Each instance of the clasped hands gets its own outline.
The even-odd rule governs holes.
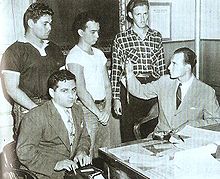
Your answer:
[[[63,170],[72,171],[76,174],[76,169],[79,168],[78,164],[76,163],[79,163],[81,167],[88,165],[92,163],[92,158],[85,153],[86,152],[81,152],[77,153],[73,160],[67,159],[60,161],[57,162],[55,168],[54,166],[54,170],[59,171]]]

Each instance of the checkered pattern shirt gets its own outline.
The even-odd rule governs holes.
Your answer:
[[[111,78],[113,98],[116,99],[120,99],[120,81],[123,74],[124,64],[125,60],[129,58],[133,63],[133,70],[135,75],[137,76],[141,74],[151,73],[153,77],[158,78],[162,75],[164,75],[166,70],[165,62],[164,57],[164,51],[162,42],[162,38],[161,34],[157,31],[153,30],[149,28],[147,33],[145,39],[142,40],[130,27],[129,29],[116,35],[113,46],[112,59],[112,67]]]

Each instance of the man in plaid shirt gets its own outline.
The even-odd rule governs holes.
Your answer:
[[[130,28],[124,32],[117,34],[114,40],[112,58],[112,71],[111,78],[113,98],[113,108],[116,115],[121,115],[121,123],[120,121],[122,142],[126,142],[128,141],[135,140],[135,137],[133,133],[133,127],[135,122],[142,117],[146,116],[152,106],[156,101],[156,99],[150,100],[142,100],[135,97],[129,94],[129,96],[127,95],[127,91],[120,82],[121,78],[124,74],[124,65],[126,64],[126,60],[129,59],[133,62],[133,71],[138,80],[142,83],[147,83],[159,78],[162,75],[164,75],[166,70],[164,56],[164,51],[162,43],[162,37],[159,32],[148,27],[147,23],[148,19],[149,9],[149,5],[148,0],[131,0],[127,6],[127,18],[132,24]],[[153,127],[149,126],[149,130],[153,131]]]

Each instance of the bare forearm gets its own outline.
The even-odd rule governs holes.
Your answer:
[[[111,91],[111,87],[109,86],[106,91],[106,103],[105,107],[106,111],[110,112],[111,110],[111,102],[112,96]]]
[[[18,88],[14,89],[12,90],[14,91],[9,90],[7,91],[8,93],[15,102],[21,105],[29,110],[32,109],[32,108],[37,106],[23,91]]]
[[[100,111],[99,110],[96,106],[93,99],[89,93],[85,90],[79,90],[78,93],[77,93],[80,99],[85,106],[93,113],[97,116],[99,116]]]

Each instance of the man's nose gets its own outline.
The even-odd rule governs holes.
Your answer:
[[[47,27],[48,31],[51,31],[51,27],[52,28],[50,23],[49,25],[48,23]]]
[[[169,65],[168,68],[169,71],[171,67],[170,68],[171,65]]]
[[[98,31],[97,33],[96,31],[95,36],[98,40],[99,36]]]

